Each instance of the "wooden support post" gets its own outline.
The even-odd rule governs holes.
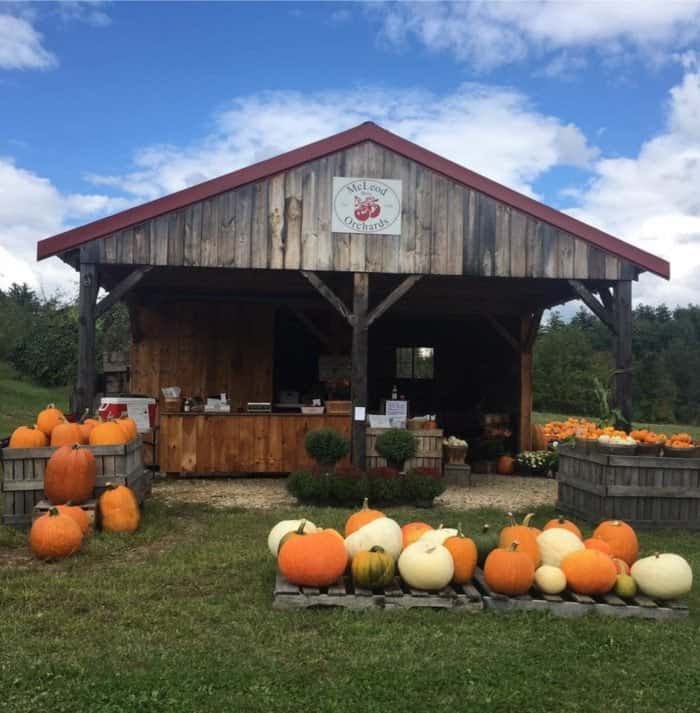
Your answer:
[[[86,408],[92,410],[94,405],[96,385],[95,318],[96,299],[99,287],[98,282],[97,269],[94,259],[93,245],[88,245],[81,248],[80,255],[79,318],[78,322],[79,338],[78,369],[76,384],[74,409],[78,413],[82,413]]]
[[[614,334],[616,333],[617,325],[613,314],[607,310],[603,304],[593,295],[583,283],[578,280],[569,280],[569,283],[578,296]]]
[[[399,285],[386,296],[384,300],[374,307],[367,319],[367,324],[369,326],[407,293],[422,277],[422,275],[411,275],[403,280]]]
[[[301,271],[301,273],[309,282],[345,319],[352,324],[351,317],[352,316],[343,302],[314,272],[306,271]]]
[[[621,281],[616,283],[613,289],[614,305],[614,313],[616,325],[615,340],[615,406],[622,414],[625,426],[630,427],[632,422],[631,394],[632,378],[631,370],[632,366],[632,314],[631,281]]]
[[[521,451],[532,449],[532,382],[533,348],[542,315],[542,310],[538,310],[533,314],[526,314],[521,317],[520,350],[520,401],[518,435],[518,444]]]
[[[351,322],[352,326],[352,374],[351,389],[352,411],[352,462],[355,467],[364,470],[366,459],[366,424],[365,419],[355,420],[355,407],[362,407],[367,408],[368,395],[367,378],[368,356],[368,334],[367,313],[369,297],[369,275],[365,273],[354,273],[353,313]]]

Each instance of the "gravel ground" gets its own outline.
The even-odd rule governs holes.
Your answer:
[[[219,508],[229,508],[234,507],[264,509],[295,506],[297,501],[287,493],[285,478],[235,478],[163,480],[154,481],[153,496],[167,501],[204,502]],[[552,505],[556,502],[557,486],[555,480],[529,477],[514,477],[491,475],[474,475],[472,488],[451,486],[434,503],[439,506],[460,510],[493,507],[517,511],[544,505]]]

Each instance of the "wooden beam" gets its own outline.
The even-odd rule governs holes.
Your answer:
[[[79,301],[78,335],[79,339],[78,358],[78,369],[73,409],[78,413],[82,413],[87,409],[93,410],[96,386],[96,352],[95,341],[96,299],[99,287],[98,282],[97,265],[92,261],[95,257],[91,246],[81,247]]]
[[[353,280],[353,314],[351,391],[352,409],[352,462],[355,467],[364,470],[366,461],[366,419],[355,420],[355,408],[360,407],[367,408],[368,393],[367,378],[368,356],[368,336],[367,313],[369,297],[369,275],[365,273],[355,273]]]
[[[595,297],[581,281],[577,280],[569,280],[568,282],[580,298],[613,333],[616,334],[617,326],[614,317]]]
[[[95,310],[95,317],[100,318],[119,301],[123,299],[129,291],[135,287],[145,276],[152,268],[149,266],[137,268],[128,275],[119,283],[101,300],[97,304]]]
[[[315,337],[323,344],[330,349],[332,348],[332,343],[329,337],[321,331],[311,318],[302,311],[294,307],[290,307],[290,310],[294,315],[307,329]]]
[[[520,354],[521,350],[521,344],[492,314],[488,313],[485,316],[494,328],[510,345],[516,353]]]
[[[370,313],[367,318],[367,325],[369,326],[389,309],[402,297],[411,290],[414,285],[422,278],[422,275],[411,275],[405,279],[382,300]]]
[[[540,309],[535,311],[529,319],[529,325],[522,347],[524,351],[531,352],[534,346],[534,343],[537,337],[544,310]]]
[[[598,289],[598,292],[603,303],[603,304],[610,314],[614,314],[614,297],[610,289],[610,288],[604,286]]]
[[[615,347],[615,405],[621,412],[627,428],[631,427],[632,419],[631,394],[632,378],[632,314],[631,281],[621,281],[616,283],[613,289],[614,302],[615,306],[614,312],[616,320]]]
[[[320,294],[353,326],[353,316],[339,297],[313,272],[301,270],[301,273]]]
[[[521,350],[520,355],[520,381],[518,441],[519,449],[523,451],[532,449],[532,350]],[[524,315],[521,319],[521,343],[526,344],[529,339],[532,322],[531,315]]]

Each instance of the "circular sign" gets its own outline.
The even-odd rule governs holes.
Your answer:
[[[401,182],[366,178],[333,178],[333,232],[381,234],[400,234],[401,200]]]

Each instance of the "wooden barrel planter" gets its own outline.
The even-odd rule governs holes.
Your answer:
[[[687,458],[610,455],[601,453],[585,453],[573,447],[560,448],[557,508],[592,522],[608,519],[621,519],[640,529],[676,528],[700,530],[700,458]]]

